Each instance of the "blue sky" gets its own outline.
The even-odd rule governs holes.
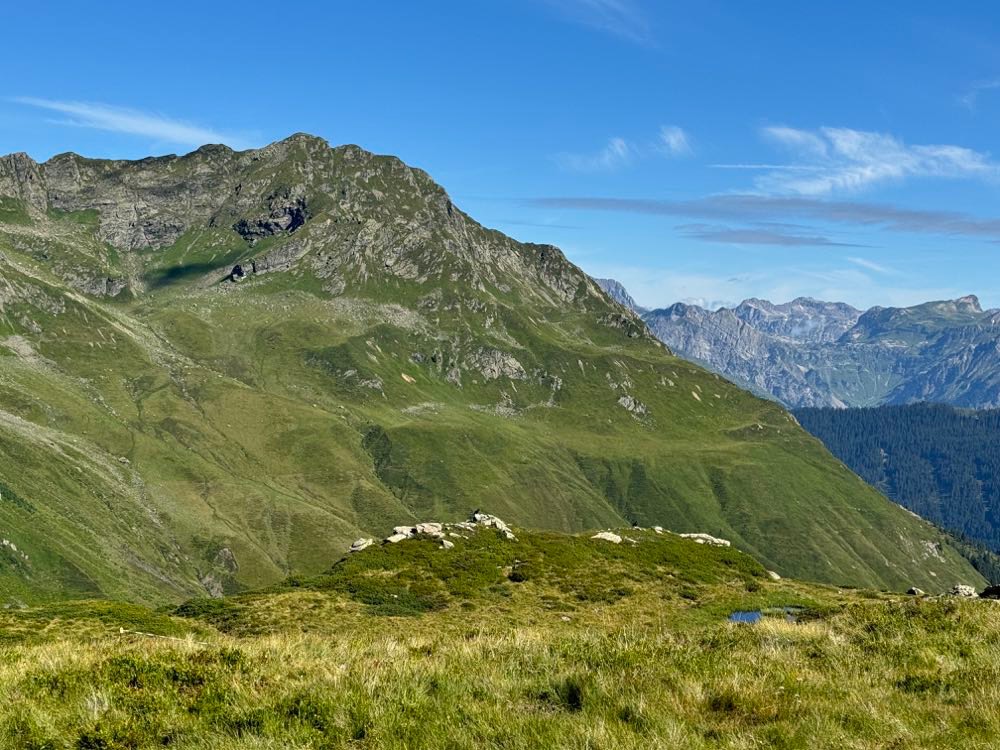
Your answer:
[[[471,215],[520,239],[557,244],[590,274],[619,277],[645,305],[662,306],[681,299],[719,305],[754,295],[782,301],[801,295],[846,301],[859,306],[904,304],[976,293],[987,306],[1000,306],[1000,130],[1000,6],[985,2],[832,3],[617,0],[429,0],[419,2],[364,2],[105,4],[26,2],[5,7],[5,39],[0,51],[0,152],[26,151],[39,160],[69,149],[90,156],[130,158],[187,151],[208,140],[252,148],[301,130],[399,157],[430,172]]]

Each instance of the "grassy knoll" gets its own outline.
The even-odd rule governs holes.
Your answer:
[[[0,746],[16,748],[443,748],[447,747],[564,748],[986,748],[1000,732],[1000,605],[992,601],[913,598],[770,579],[762,567],[744,554],[649,532],[622,531],[638,543],[617,546],[583,537],[519,533],[515,543],[482,529],[445,551],[430,539],[372,548],[340,562],[320,577],[290,580],[278,588],[219,600],[195,600],[171,612],[115,604],[82,602],[0,614]],[[799,606],[798,622],[770,615],[754,626],[727,622],[730,611]],[[119,627],[178,638],[174,640],[119,633]]]

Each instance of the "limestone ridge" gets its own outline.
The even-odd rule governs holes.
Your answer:
[[[682,356],[702,364],[765,397],[774,398],[791,407],[826,406],[847,407],[931,401],[972,408],[1000,407],[1000,311],[982,310],[978,298],[972,295],[955,300],[930,302],[908,308],[874,308],[863,312],[843,303],[831,303],[803,298],[781,305],[752,298],[735,307],[712,311],[682,303],[642,313],[643,319],[658,338]]]

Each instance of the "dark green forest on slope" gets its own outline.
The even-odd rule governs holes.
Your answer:
[[[940,404],[920,404],[851,409],[812,408],[795,411],[795,415],[804,428],[822,440],[831,452],[867,481],[903,506],[964,538],[971,557],[979,557],[982,564],[992,556],[976,546],[1000,552],[1000,410],[964,410]]]

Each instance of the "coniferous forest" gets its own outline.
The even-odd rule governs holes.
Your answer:
[[[979,543],[994,551],[1000,550],[1000,410],[970,411],[942,405],[922,404],[851,409],[813,408],[798,410],[794,413],[804,428],[824,442],[830,451],[864,479],[903,506],[975,544]]]

